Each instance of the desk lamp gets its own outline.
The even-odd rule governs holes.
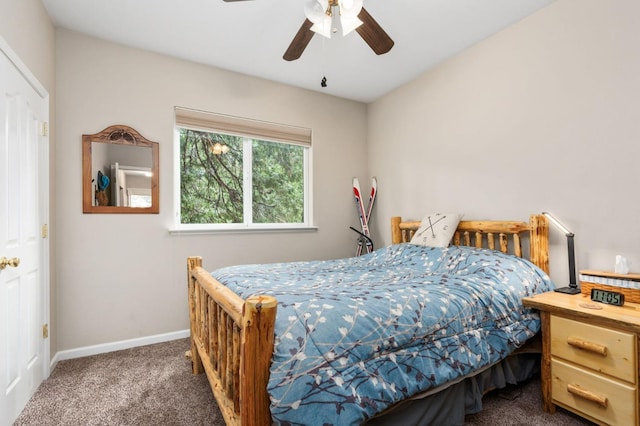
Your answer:
[[[574,234],[570,231],[560,222],[548,212],[541,213],[546,217],[559,229],[567,236],[569,270],[569,286],[567,287],[556,288],[554,291],[562,293],[575,295],[581,292],[576,283],[575,259],[574,248]]]

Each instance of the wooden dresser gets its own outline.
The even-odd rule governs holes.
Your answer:
[[[620,307],[593,302],[585,294],[571,295],[553,292],[550,292],[523,299],[524,305],[540,310],[543,346],[541,373],[543,410],[552,413],[560,406],[598,424],[621,425],[639,425],[638,402],[639,394],[638,390],[639,372],[638,368],[640,325],[640,303],[627,303]]]

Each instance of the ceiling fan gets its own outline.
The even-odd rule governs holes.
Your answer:
[[[290,61],[299,59],[316,32],[328,38],[338,30],[338,26],[342,27],[343,35],[355,30],[377,55],[385,54],[393,48],[394,42],[375,20],[362,6],[362,0],[305,0],[305,12],[306,18],[284,54],[283,59]],[[226,2],[246,1],[248,0],[222,0]]]

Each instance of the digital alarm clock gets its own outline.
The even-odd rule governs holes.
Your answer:
[[[596,288],[592,288],[591,293],[591,300],[595,302],[603,303],[616,306],[623,306],[624,302],[624,294],[614,291],[600,289]]]

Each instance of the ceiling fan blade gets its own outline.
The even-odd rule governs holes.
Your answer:
[[[364,23],[356,29],[358,33],[377,55],[386,54],[394,45],[394,41],[389,36],[368,12],[363,7],[357,17]]]
[[[296,34],[288,48],[284,54],[283,59],[289,61],[298,60],[309,43],[315,33],[310,28],[314,25],[309,19],[305,19],[305,20]]]

